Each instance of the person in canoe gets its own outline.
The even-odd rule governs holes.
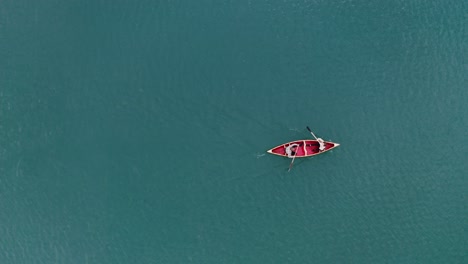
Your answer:
[[[323,151],[325,148],[325,143],[323,139],[319,138],[317,138],[318,143],[320,144],[319,149],[319,151]]]
[[[286,153],[289,158],[294,158],[294,157],[296,154],[297,147],[300,145],[293,143],[295,144],[292,144],[286,147],[285,150]]]

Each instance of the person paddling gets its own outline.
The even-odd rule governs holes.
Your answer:
[[[295,144],[292,144],[285,148],[285,151],[287,155],[289,158],[293,158],[295,157],[297,148],[300,145],[293,143]]]
[[[319,149],[321,151],[323,151],[325,148],[325,144],[323,139],[319,138],[317,138],[318,143],[320,144]]]

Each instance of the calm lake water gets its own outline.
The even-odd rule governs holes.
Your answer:
[[[468,65],[468,1],[381,1],[290,0],[110,1],[7,0],[0,3],[0,263],[201,263],[425,263],[468,263],[466,221],[468,217],[467,197]],[[291,160],[266,154],[265,150],[290,140],[310,138],[306,125],[324,139],[340,143],[341,147],[317,157],[295,160],[293,170],[286,172]]]

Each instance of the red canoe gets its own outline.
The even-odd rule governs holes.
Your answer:
[[[297,140],[295,141],[289,142],[275,147],[267,151],[268,153],[285,157],[288,157],[286,150],[289,146],[293,144],[297,144],[296,151],[297,152],[295,156],[297,158],[314,156],[323,153],[332,149],[339,146],[340,144],[328,141],[324,141],[325,147],[323,150],[319,150],[320,143],[316,140]]]

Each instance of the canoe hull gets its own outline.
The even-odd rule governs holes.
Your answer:
[[[324,141],[325,145],[325,149],[321,151],[319,149],[319,143],[317,140],[313,140],[307,139],[309,140],[298,140],[285,143],[268,150],[267,151],[268,153],[284,157],[288,157],[286,153],[286,147],[292,144],[298,144],[299,146],[297,149],[296,158],[309,157],[324,153],[335,148],[339,146],[340,144],[328,141]]]

